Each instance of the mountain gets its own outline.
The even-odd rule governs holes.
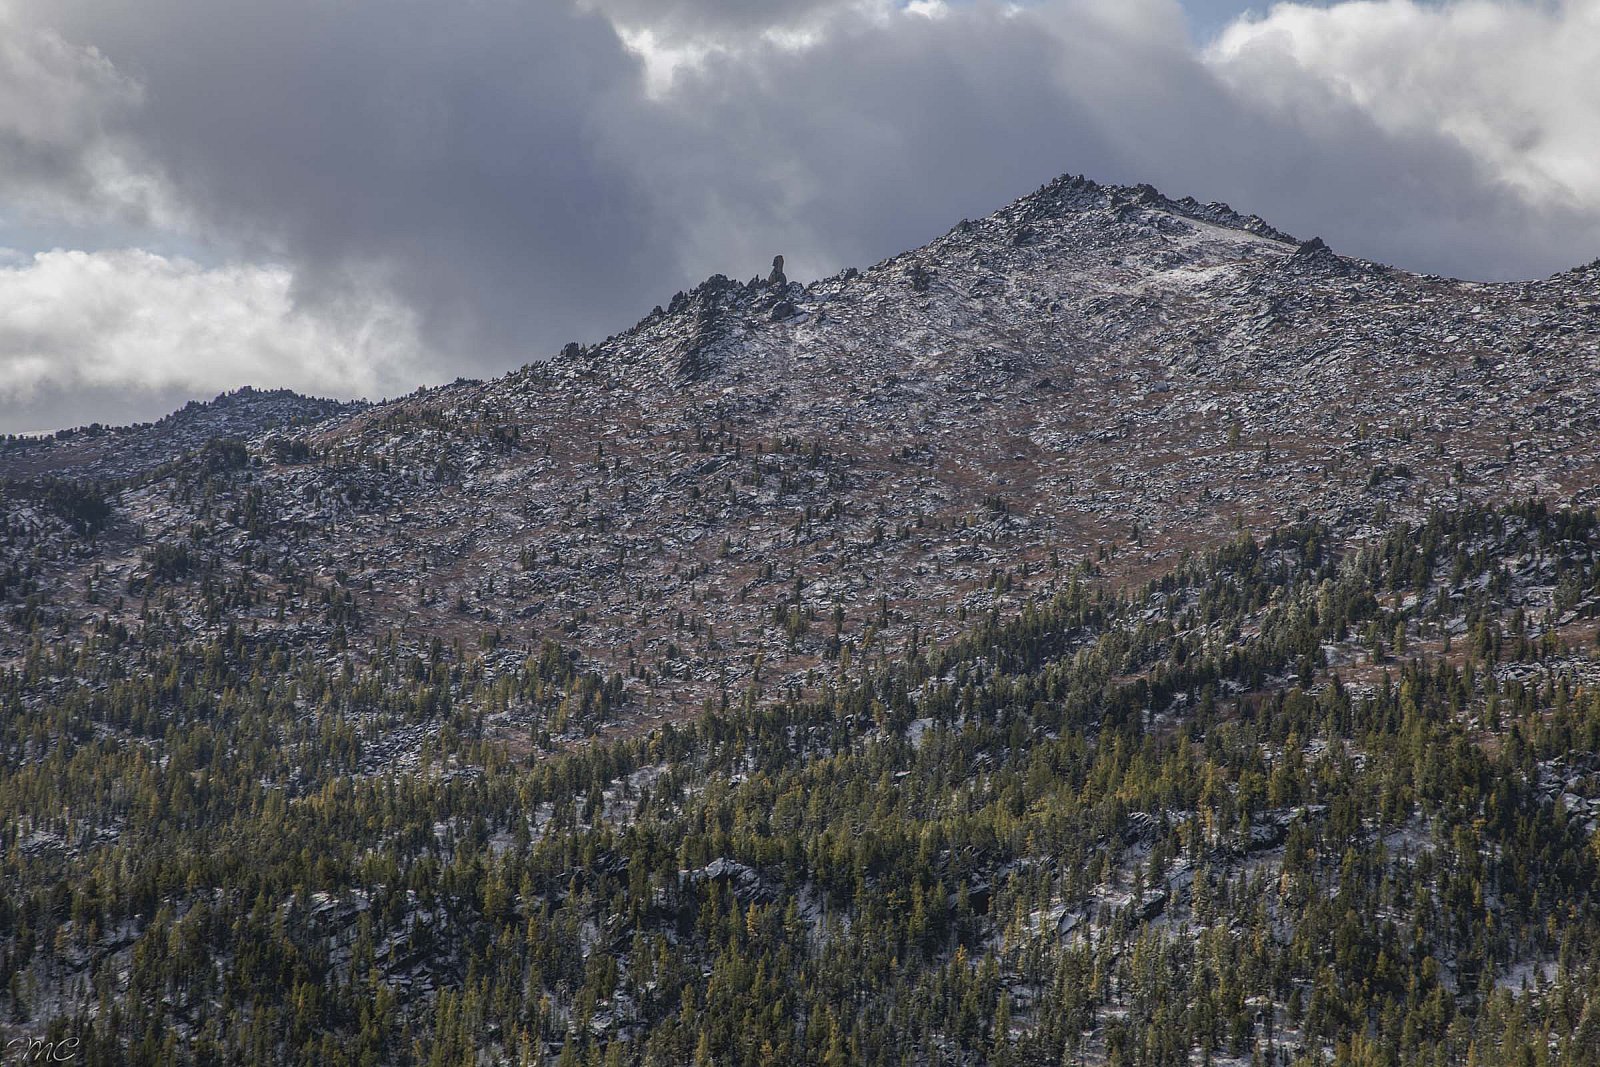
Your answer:
[[[194,401],[156,422],[113,428],[97,423],[32,437],[10,436],[0,441],[0,453],[7,479],[68,478],[84,481],[127,481],[148,475],[221,437],[255,437],[272,430],[292,430],[364,407],[360,404],[305,397],[288,390],[261,390],[245,387],[207,402]]]
[[[73,1033],[104,1062],[513,1062],[919,1063],[1440,1062],[1593,1062],[1600,861],[1600,699],[1596,699],[1600,262],[1537,282],[1486,284],[1423,276],[1343,256],[1228,208],[1069,176],[917,250],[811,284],[714,277],[618,335],[486,382],[463,381],[374,406],[241,391],[144,427],[3,443],[0,800],[9,877],[0,923],[13,1025]]]
[[[72,440],[6,460],[21,475],[173,469],[115,495],[115,520],[89,551],[27,577],[63,608],[94,580],[131,622],[152,582],[152,558],[183,549],[192,577],[251,591],[225,621],[312,644],[329,638],[322,601],[337,591],[356,652],[387,638],[535,648],[552,636],[621,686],[614,719],[688,713],[743,690],[759,656],[764,687],[800,686],[844,651],[894,651],[951,638],[972,613],[1019,608],[1084,559],[1117,581],[1156,575],[1190,552],[1309,514],[1352,538],[1462,502],[1590,503],[1600,472],[1591,442],[1600,412],[1600,267],[1584,268],[1537,283],[1488,285],[1424,277],[1345,258],[1226,208],[1068,177],[906,255],[805,286],[711,279],[623,334],[487,383],[463,382],[374,407],[331,409],[265,393],[164,420],[199,432],[143,432],[156,448],[135,448],[119,434],[107,460],[87,461]],[[238,468],[205,451],[200,434],[239,438]],[[288,432],[256,421],[263,409],[308,423]],[[183,623],[204,628],[203,605],[184,598]],[[35,548],[27,538],[12,547],[14,567]]]

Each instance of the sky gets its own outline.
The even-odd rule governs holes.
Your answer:
[[[456,378],[490,376],[619,331],[713,273],[755,277],[781,252],[791,279],[821,277],[911,248],[1068,172],[1222,202],[1342,251],[1426,272],[1485,279],[1540,277],[1600,257],[1600,0],[1357,0],[1259,5],[1220,0],[381,0],[0,0],[0,433],[145,419],[243,384],[373,400]]]

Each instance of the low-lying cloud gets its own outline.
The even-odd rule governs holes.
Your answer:
[[[284,267],[236,265],[211,268],[134,249],[105,252],[60,251],[0,258],[0,412],[22,431],[61,426],[61,417],[76,406],[99,403],[119,412],[141,400],[163,405],[194,391],[207,396],[248,384],[272,386],[287,383],[312,394],[344,396],[404,392],[422,371],[414,313],[374,293],[307,309],[292,299],[293,275]]]
[[[1027,4],[837,0],[668,0],[482,0],[470,5],[292,0],[246,7],[180,0],[109,6],[90,0],[9,0],[1,9],[0,98],[53,100],[44,113],[0,103],[0,167],[0,220],[54,216],[66,227],[97,219],[144,230],[151,248],[173,234],[206,263],[179,271],[221,307],[208,346],[159,340],[191,336],[206,303],[151,303],[148,315],[179,320],[164,331],[58,317],[31,335],[35,353],[0,347],[0,417],[17,424],[22,394],[67,396],[74,383],[201,393],[248,382],[346,394],[400,388],[398,374],[431,380],[494,372],[615,331],[711,272],[753,276],[780,250],[798,278],[870,262],[920,242],[1068,170],[1232,203],[1296,233],[1324,235],[1337,249],[1417,269],[1484,278],[1541,275],[1600,255],[1600,24],[1596,1],[1477,0],[1280,5],[1197,47],[1176,0],[1040,0]],[[90,261],[129,274],[128,302],[159,273],[132,253],[99,252]],[[244,299],[229,272],[272,291],[271,300]],[[401,323],[372,334],[359,323]]]

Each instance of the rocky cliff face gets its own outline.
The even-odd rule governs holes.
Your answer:
[[[19,603],[32,592],[62,636],[92,617],[131,621],[155,603],[172,626],[275,634],[299,646],[333,642],[358,658],[381,641],[523,650],[552,638],[616,686],[616,725],[688,712],[748,690],[807,688],[843,669],[948,638],[976,613],[1011,610],[1052,590],[1064,569],[1087,559],[1113,582],[1157,573],[1185,552],[1310,514],[1347,539],[1458,501],[1593,502],[1600,471],[1592,445],[1600,409],[1600,265],[1529,283],[1481,284],[1418,275],[1338,256],[1318,239],[1303,243],[1231,208],[1069,177],[899,257],[802,286],[780,276],[743,284],[717,276],[619,335],[487,382],[461,382],[372,407],[288,405],[270,425],[217,406],[200,431],[165,434],[138,463],[119,445],[85,460],[81,441],[45,442],[6,455],[6,597]],[[119,477],[92,539],[40,498],[40,478]],[[0,636],[0,656],[20,656],[39,613],[18,611]],[[514,707],[503,725],[523,733]]]

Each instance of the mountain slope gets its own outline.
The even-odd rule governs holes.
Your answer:
[[[1123,597],[1076,573],[1051,602],[807,699],[752,700],[681,727],[539,760],[514,761],[482,731],[485,711],[564,680],[559,650],[548,648],[513,675],[437,648],[425,659],[388,646],[361,668],[328,646],[299,652],[245,635],[166,640],[158,627],[100,627],[80,645],[36,650],[0,681],[0,815],[7,866],[0,930],[9,982],[0,1036],[50,1034],[94,1064],[232,1063],[987,1064],[1595,1063],[1600,975],[1600,702],[1591,636],[1600,598],[1600,525],[1593,514],[1465,509],[1341,556],[1315,523],[1232,544]],[[368,755],[421,725],[421,759],[363,772]]]
[[[192,551],[190,571],[254,591],[228,620],[317,641],[331,590],[353,606],[342,626],[358,650],[386,637],[532,647],[553,636],[619,683],[629,714],[690,711],[739,691],[758,668],[766,684],[805,686],[836,659],[949,638],[970,612],[1015,607],[1049,590],[1062,569],[1088,558],[1113,578],[1152,575],[1188,551],[1310,513],[1354,537],[1447,503],[1541,499],[1584,504],[1600,479],[1590,440],[1600,417],[1600,271],[1589,267],[1537,283],[1489,285],[1430,278],[1344,259],[1224,208],[1065,177],[984,220],[963,223],[923,249],[807,286],[710,281],[608,341],[487,383],[460,383],[327,420],[297,435],[296,455],[258,433],[237,470],[203,462],[117,496],[116,523],[90,554],[33,580],[70,598],[96,573],[107,592],[145,589],[152,554]]]
[[[206,402],[194,402],[155,422],[126,427],[108,427],[97,423],[40,437],[10,437],[0,442],[0,458],[6,478],[70,478],[82,480],[131,480],[146,475],[219,437],[260,437],[272,431],[292,430],[361,408],[364,405],[307,397],[285,390],[261,390],[245,387]]]

